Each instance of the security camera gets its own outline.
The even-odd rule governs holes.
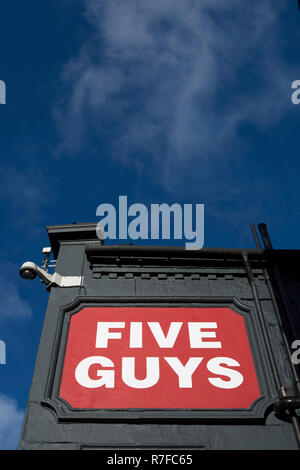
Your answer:
[[[30,262],[25,262],[21,267],[19,271],[21,277],[25,280],[32,280],[36,277],[37,273],[36,270],[36,266],[35,264]]]
[[[47,286],[51,284],[52,279],[50,274],[42,268],[38,267],[35,263],[31,262],[25,262],[21,267],[19,271],[21,277],[26,280],[32,280],[38,275],[41,279],[46,285]]]
[[[43,283],[46,284],[46,288],[48,289],[53,286],[64,287],[71,287],[82,286],[83,277],[79,276],[63,276],[58,273],[50,274],[42,267],[37,266],[34,262],[25,262],[21,267],[19,271],[21,277],[26,280],[32,280],[38,275]]]

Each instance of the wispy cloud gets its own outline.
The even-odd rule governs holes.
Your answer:
[[[129,1],[113,0],[109,2],[96,0],[86,0],[86,18],[92,24],[94,32],[92,38],[83,44],[80,53],[66,65],[63,78],[69,92],[64,104],[56,109],[56,117],[61,136],[60,152],[75,153],[80,150],[92,132],[96,132],[101,140],[108,132],[114,142],[113,151],[122,159],[134,161],[144,155],[146,166],[149,159],[160,167],[164,165],[168,176],[192,161],[202,166],[203,174],[210,173],[216,165],[229,159],[224,156],[224,145],[228,146],[237,138],[240,124],[251,122],[259,126],[267,126],[275,122],[288,104],[288,82],[284,66],[280,62],[277,33],[277,28],[282,2],[265,1],[253,3],[231,0],[225,2],[188,0],[184,2],[175,0]]]
[[[18,267],[11,263],[0,262],[0,321],[9,319],[30,318],[32,315],[32,309],[29,303],[23,299],[19,291],[18,284],[19,280]]]
[[[17,449],[20,437],[20,436],[24,414],[24,412],[18,408],[16,400],[8,396],[4,395],[0,395],[0,450],[12,450]]]
[[[65,67],[62,78],[64,92],[55,110],[55,117],[60,135],[59,155],[74,155],[83,150],[88,152],[91,143],[100,148],[104,145],[107,157],[116,159],[126,165],[136,165],[143,179],[160,185],[173,197],[200,197],[218,217],[220,209],[215,205],[243,200],[242,208],[237,205],[229,207],[231,222],[250,215],[259,217],[263,207],[269,206],[272,212],[277,205],[275,187],[265,174],[259,174],[254,187],[249,174],[255,161],[247,153],[244,130],[246,126],[262,131],[277,123],[290,109],[290,69],[281,56],[280,31],[280,18],[285,2],[268,0],[261,2],[202,0],[154,0],[150,2],[137,0],[85,0],[87,21],[91,24],[91,34],[82,45],[77,57],[73,57]]]

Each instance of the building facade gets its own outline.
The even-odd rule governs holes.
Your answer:
[[[299,254],[298,250],[220,249],[187,250],[176,247],[146,247],[127,245],[103,245],[96,236],[95,223],[47,227],[53,255],[56,260],[55,272],[64,280],[48,284],[49,299],[28,402],[19,449],[202,449],[299,449],[299,366],[292,359],[291,345],[300,338],[299,307]]]

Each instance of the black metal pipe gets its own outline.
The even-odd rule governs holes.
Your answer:
[[[281,397],[279,401],[275,406],[275,414],[279,417],[286,416],[287,413],[292,423],[299,449],[300,449],[300,429],[298,417],[294,409],[298,409],[300,400],[299,397],[300,387],[299,378],[296,370],[291,358],[289,344],[284,329],[280,312],[269,276],[267,269],[264,267],[263,269],[265,280],[269,290],[274,308],[279,327],[280,327],[285,346],[289,357],[294,380],[294,384],[298,393],[297,397],[289,397],[285,396],[285,389],[281,387],[280,394],[281,392]],[[273,248],[266,224],[259,224],[259,228],[264,244],[266,250],[272,252]],[[251,224],[251,228],[253,233],[257,248],[260,249],[261,247],[254,224]],[[285,308],[286,308],[284,296],[282,292],[283,287],[278,277],[279,273],[275,271],[275,274],[279,288],[283,297]],[[274,268],[278,271],[276,267]]]
[[[285,331],[280,311],[270,279],[268,271],[264,266],[263,270],[265,282],[266,282],[271,298],[275,313],[279,328],[281,332],[285,347],[289,358],[295,386],[300,393],[300,383],[298,375],[294,364],[291,359],[290,348],[288,340]],[[252,232],[258,249],[261,249],[261,247],[257,234],[254,224],[251,225]]]
[[[244,263],[245,269],[249,283],[250,283],[254,299],[258,314],[263,336],[267,351],[271,366],[276,387],[280,396],[282,393],[282,386],[280,382],[280,378],[272,348],[270,340],[265,323],[262,309],[257,289],[254,278],[248,258],[247,253],[243,252],[242,256]]]
[[[256,245],[257,249],[261,249],[261,245],[256,231],[255,226],[252,222],[251,224],[250,224],[253,235]]]
[[[281,331],[282,336],[287,353],[290,360],[290,364],[292,371],[293,375],[294,383],[298,391],[299,393],[300,391],[300,381],[294,364],[291,358],[290,349],[289,343],[286,335],[285,332],[284,326],[282,322],[281,316],[277,302],[275,296],[272,285],[270,281],[269,274],[265,267],[264,269],[264,273],[265,281],[268,287],[271,297],[275,312],[278,324]]]
[[[265,250],[270,251],[268,250],[273,250],[273,248],[270,237],[269,236],[266,224],[264,223],[260,223],[258,226],[260,232],[265,248]]]

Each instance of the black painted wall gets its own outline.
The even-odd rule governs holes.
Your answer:
[[[187,251],[182,248],[159,248],[149,247],[101,245],[96,236],[94,224],[47,227],[54,255],[57,259],[56,271],[62,275],[84,275],[83,287],[66,288],[52,287],[49,296],[49,303],[46,313],[19,449],[113,449],[134,448],[175,449],[298,449],[294,426],[289,418],[280,419],[274,415],[274,405],[279,401],[279,394],[271,365],[257,304],[253,295],[253,289],[242,258],[242,251],[247,254],[257,291],[265,325],[275,360],[281,386],[291,390],[295,383],[290,358],[266,280],[264,267],[270,269],[270,261],[262,250],[237,250],[205,249],[197,251]],[[80,412],[71,409],[57,397],[69,316],[85,305],[186,306],[227,306],[244,316],[262,395],[261,399],[248,410],[189,411],[171,410],[162,412],[150,410],[103,411],[99,410]],[[273,282],[274,289],[279,298],[278,286]]]

